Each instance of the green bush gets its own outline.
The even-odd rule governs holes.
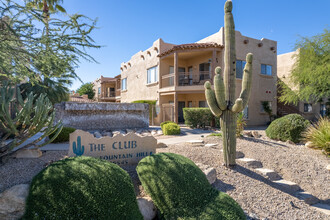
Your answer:
[[[183,108],[183,113],[186,126],[187,125],[194,128],[201,127],[205,127],[206,125],[210,125],[210,124],[214,117],[212,113],[209,108]]]
[[[305,141],[310,141],[311,143],[310,147],[318,149],[323,149],[325,153],[325,154],[330,155],[330,119],[326,117],[320,117],[317,123],[313,124],[307,128],[303,135]]]
[[[291,114],[277,119],[272,122],[266,130],[266,134],[269,138],[277,140],[285,141],[290,140],[294,142],[294,143],[298,143],[301,140],[302,136],[302,132],[304,132],[306,128],[310,125],[309,121],[305,119],[300,115],[296,114]]]
[[[126,172],[117,165],[99,159],[88,157],[75,157],[55,162],[35,176],[32,181],[26,205],[26,211],[23,219],[115,219],[143,219],[138,207],[131,178]]]
[[[154,117],[156,117],[156,102],[158,101],[154,100],[138,100],[131,102],[134,103],[140,103],[149,104],[149,120],[152,120],[152,112],[154,112]]]
[[[76,130],[75,128],[67,127],[63,127],[61,131],[57,137],[51,142],[54,143],[58,143],[67,142],[69,141],[69,137],[70,133],[74,132]],[[54,138],[53,137],[56,133],[56,131],[54,132],[50,135],[49,136],[50,139]]]
[[[169,153],[161,153],[143,158],[139,163],[136,169],[141,182],[146,192],[150,195],[160,214],[165,219],[236,219],[246,219],[243,211],[237,203],[230,197],[226,194],[215,189],[210,185],[203,172],[189,159],[180,155]]]
[[[181,133],[181,130],[179,125],[175,123],[168,123],[164,125],[163,126],[163,134],[166,135],[177,135]]]
[[[164,121],[166,122],[162,122],[160,125],[161,128],[164,133],[164,129],[163,131],[165,125],[169,123],[174,123],[176,122],[168,121]]]

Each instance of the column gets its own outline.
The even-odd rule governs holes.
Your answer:
[[[178,70],[178,54],[176,51],[174,54],[174,87],[178,86],[178,80],[179,76],[177,75],[179,75]]]
[[[174,94],[174,122],[177,123],[178,123],[178,99],[176,91]]]
[[[212,54],[211,70],[211,79],[213,82],[213,78],[215,74],[215,69],[217,65],[216,61],[216,57],[217,53],[215,49],[213,49]]]

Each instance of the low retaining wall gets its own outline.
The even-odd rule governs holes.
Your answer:
[[[88,103],[66,102],[55,104],[56,114],[56,121],[61,120],[64,126],[84,130],[110,130],[117,129],[138,128],[142,128],[149,127],[149,109],[148,104],[134,103]]]

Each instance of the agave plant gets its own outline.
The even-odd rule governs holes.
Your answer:
[[[55,139],[62,129],[62,125],[61,122],[54,124],[55,112],[51,103],[44,93],[37,97],[32,93],[28,95],[25,101],[22,98],[19,88],[12,86],[8,82],[4,82],[0,89],[0,162],[2,158],[11,154],[17,151],[16,147],[24,143],[25,141],[39,132],[43,133],[40,137],[29,144],[20,149],[31,147],[29,146],[41,147],[49,143]],[[55,132],[56,132],[52,139],[43,143],[38,143],[46,137]]]

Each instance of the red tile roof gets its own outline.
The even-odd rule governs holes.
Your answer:
[[[187,50],[203,48],[223,48],[224,46],[217,43],[209,42],[211,43],[194,43],[186,44],[176,45],[169,49],[158,55],[158,57],[161,57],[169,54],[177,50]]]

